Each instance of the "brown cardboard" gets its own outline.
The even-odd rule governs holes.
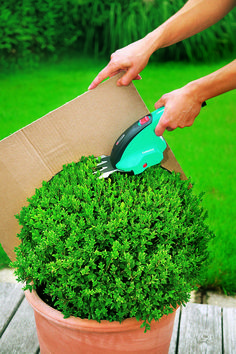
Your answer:
[[[14,248],[19,242],[16,236],[20,229],[18,222],[14,217],[27,202],[27,198],[33,195],[35,188],[40,187],[43,180],[48,180],[54,175],[61,170],[63,165],[78,160],[84,155],[92,155],[99,156],[103,154],[109,155],[113,145],[118,136],[135,121],[148,113],[148,110],[132,83],[127,87],[116,87],[117,76],[100,84],[97,88],[78,97],[13,134],[0,142],[0,203],[1,207],[0,222],[0,242],[10,258],[14,259]],[[169,147],[167,148],[163,162],[163,167],[181,173],[183,179],[184,174]]]

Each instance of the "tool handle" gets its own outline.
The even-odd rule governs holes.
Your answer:
[[[153,126],[155,130],[156,125],[158,124],[160,119],[164,112],[165,107],[163,107],[165,106],[161,107],[149,114],[148,117],[150,116],[152,118],[152,122],[150,122],[150,126],[151,125],[148,129],[152,130],[152,128]],[[205,107],[207,105],[205,101],[204,101],[201,106],[201,107]],[[147,116],[145,116],[145,117],[139,120],[138,122],[140,122],[144,120],[144,122]]]
[[[155,134],[154,129],[156,128],[152,129],[153,125],[157,126],[156,125],[160,119],[164,111],[164,107],[162,107],[143,117],[133,124],[126,130],[122,133],[115,143],[112,150],[110,158],[111,164],[115,169],[116,165],[120,160],[125,150],[131,141],[139,134],[145,129],[149,126],[151,126],[151,131],[153,130],[153,134]],[[141,142],[145,145],[145,141]]]
[[[155,124],[157,125],[161,117],[164,112],[164,108],[165,108],[164,106],[156,110],[151,113],[153,121],[152,122],[153,126]],[[204,101],[201,106],[201,107],[205,107],[207,105],[206,101]]]
[[[139,171],[139,167],[135,166],[134,160],[139,158],[150,151],[148,159],[148,163],[143,164],[143,166],[156,164],[159,158],[159,163],[163,157],[163,151],[165,150],[166,146],[165,140],[161,137],[156,136],[155,132],[155,128],[164,112],[165,107],[162,107],[143,117],[133,124],[126,130],[122,133],[115,143],[112,150],[110,157],[110,161],[113,167],[128,171],[136,169],[136,171]],[[203,102],[202,107],[206,106],[206,102]],[[140,162],[141,165],[141,159]]]

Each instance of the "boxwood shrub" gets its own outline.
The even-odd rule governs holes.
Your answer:
[[[94,174],[97,162],[95,158],[91,156],[82,158],[80,162],[66,165],[63,170],[39,188],[17,216],[19,223],[23,226],[19,235],[21,243],[16,249],[17,260],[12,265],[17,268],[16,273],[18,280],[26,282],[25,290],[35,288],[44,301],[62,312],[66,318],[71,315],[100,321],[105,319],[111,321],[119,321],[131,317],[142,319],[144,328],[149,330],[151,319],[159,320],[163,314],[168,314],[177,306],[188,301],[190,292],[200,281],[203,267],[207,259],[207,243],[213,236],[206,223],[206,214],[201,205],[202,195],[194,195],[194,188],[189,188],[189,181],[182,181],[178,175],[172,174],[158,166],[153,167],[138,175],[115,173],[107,179],[98,179],[98,174]]]

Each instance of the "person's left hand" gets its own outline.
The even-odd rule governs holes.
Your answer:
[[[202,103],[199,99],[196,98],[187,85],[164,95],[155,103],[155,109],[165,106],[164,112],[158,124],[155,129],[155,133],[159,136],[163,135],[165,130],[171,131],[179,127],[180,128],[189,127],[193,124],[195,119],[200,112]]]
[[[111,55],[111,59],[107,66],[100,72],[90,85],[89,88],[90,90],[95,88],[105,79],[113,76],[120,72],[125,72],[122,76],[117,82],[117,86],[125,86],[129,85],[132,80],[137,79],[135,80],[141,79],[140,73],[146,66],[148,62],[149,58],[152,53],[149,49],[146,42],[146,38],[144,38],[132,43],[125,47],[116,51]]]

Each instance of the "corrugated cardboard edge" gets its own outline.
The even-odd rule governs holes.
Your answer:
[[[164,157],[161,163],[161,166],[171,172],[175,172],[180,174],[180,178],[183,180],[187,180],[187,178],[182,168],[175,157],[171,149],[167,143],[167,147],[164,152]]]
[[[0,203],[1,207],[0,224],[0,241],[5,251],[11,259],[15,260],[14,248],[20,243],[16,236],[20,227],[14,215],[18,214],[22,207],[27,204],[27,198],[34,194],[35,188],[39,188],[44,180],[48,180],[62,169],[63,165],[71,162],[80,160],[81,156],[93,155],[97,156],[110,154],[114,142],[124,130],[128,128],[133,122],[147,114],[148,110],[133,84],[126,87],[116,87],[117,75],[101,84],[96,89],[87,92],[46,115],[1,141],[0,146]],[[186,177],[169,147],[166,151],[162,166],[172,171],[181,172],[182,179]]]

